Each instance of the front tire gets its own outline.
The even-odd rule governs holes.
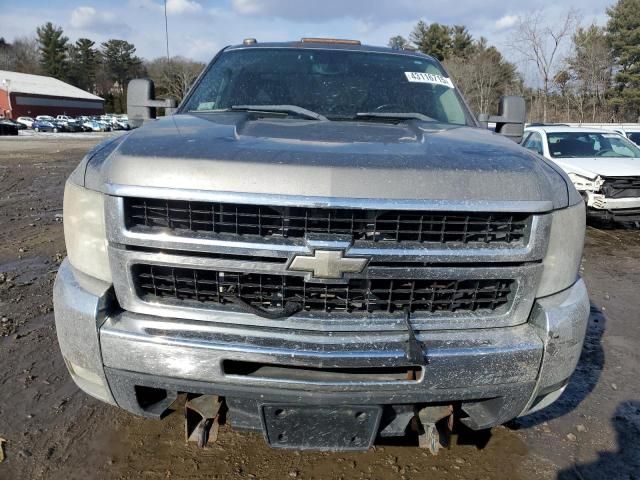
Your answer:
[[[53,128],[53,133],[58,133],[59,129],[58,131],[58,128]]]
[[[35,132],[39,132],[39,128],[37,127],[35,127],[34,130]]]

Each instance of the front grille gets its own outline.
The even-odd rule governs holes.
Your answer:
[[[329,313],[334,312],[365,313],[386,312],[390,313],[408,310],[412,312],[453,312],[494,311],[510,303],[514,281],[498,279],[457,280],[417,279],[352,279],[345,283],[322,283],[306,282],[303,277],[282,275],[217,271],[138,264],[133,266],[132,272],[138,295],[144,300],[157,302],[169,299],[204,307],[225,305],[237,297],[257,308],[281,308],[288,302],[295,302],[302,306],[303,311]]]
[[[602,191],[606,197],[613,198],[633,198],[640,197],[640,176],[634,177],[606,177],[602,186]]]
[[[605,177],[604,180],[605,184],[617,189],[640,188],[640,176],[632,177]]]
[[[182,230],[241,236],[303,238],[309,234],[323,234],[346,235],[354,239],[378,242],[411,242],[503,244],[521,243],[526,239],[530,215],[505,213],[479,213],[404,211],[266,206],[136,198],[125,198],[125,215],[127,228],[148,227],[157,230]]]

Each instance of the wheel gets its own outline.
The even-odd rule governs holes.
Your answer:
[[[34,130],[35,132],[39,132],[39,128],[37,127],[35,127]]]
[[[54,132],[52,133],[58,133],[59,130],[57,130],[59,129],[54,127],[52,131]]]

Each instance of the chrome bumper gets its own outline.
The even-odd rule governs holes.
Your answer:
[[[90,394],[139,414],[160,415],[159,409],[144,409],[136,399],[136,386],[146,386],[176,392],[212,393],[259,402],[290,400],[313,403],[394,405],[437,402],[460,402],[469,415],[467,422],[472,428],[486,428],[509,420],[540,404],[540,393],[554,387],[562,388],[578,363],[590,305],[581,279],[565,292],[536,301],[528,322],[519,326],[471,330],[418,332],[416,336],[425,348],[426,365],[417,381],[326,381],[284,380],[225,374],[222,361],[247,361],[298,367],[334,368],[351,367],[388,367],[409,365],[404,352],[408,335],[404,331],[338,332],[331,333],[213,323],[140,314],[109,308],[113,304],[110,287],[90,284],[65,261],[60,268],[56,282],[54,304],[60,347],[76,383]],[[103,383],[103,390],[87,381],[86,376]]]
[[[605,197],[605,195],[587,192],[588,197],[587,206],[596,209],[607,210],[630,209],[640,209],[640,198],[635,197],[627,198],[615,198]]]

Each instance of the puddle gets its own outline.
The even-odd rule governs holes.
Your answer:
[[[15,284],[22,285],[31,283],[35,281],[48,271],[57,270],[57,266],[48,258],[41,256],[32,256],[0,264],[0,272],[7,274],[7,277]]]

